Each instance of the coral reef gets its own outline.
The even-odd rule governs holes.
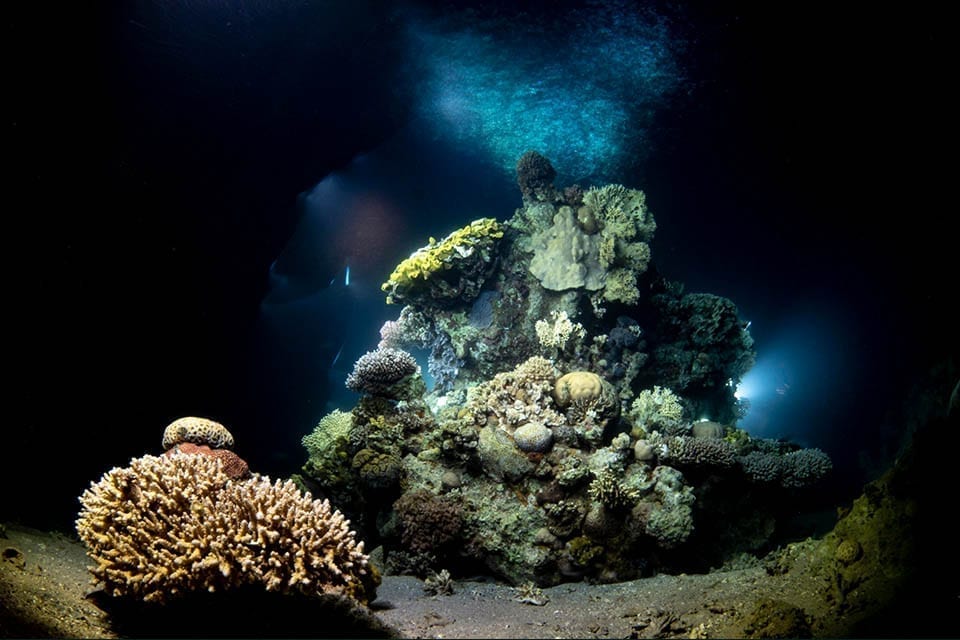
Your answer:
[[[259,474],[245,480],[232,480],[224,473],[222,461],[212,456],[178,453],[167,456],[148,456],[132,459],[128,467],[112,469],[83,493],[76,529],[95,564],[90,570],[109,595],[159,602],[193,592],[227,590],[256,584],[268,591],[291,592],[313,595],[335,593],[366,602],[373,598],[377,579],[347,520],[327,503],[302,494],[292,482],[273,482]]]
[[[527,153],[517,163],[522,205],[504,222],[483,218],[420,250],[399,265],[384,287],[388,302],[405,304],[396,318],[382,325],[378,349],[359,358],[346,384],[363,395],[336,430],[314,442],[304,439],[309,455],[303,482],[343,507],[367,538],[382,547],[386,570],[434,577],[441,567],[453,576],[487,571],[515,585],[553,585],[565,580],[617,581],[660,570],[687,571],[767,544],[777,529],[777,493],[797,493],[815,485],[831,468],[825,453],[755,438],[735,426],[743,410],[733,391],[754,362],[753,342],[732,301],[707,293],[684,294],[682,285],[666,279],[655,270],[650,245],[657,227],[643,192],[620,185],[554,188],[554,168],[539,154]],[[409,349],[426,351],[434,385],[425,387]]]

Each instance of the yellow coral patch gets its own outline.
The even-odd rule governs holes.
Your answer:
[[[455,231],[439,242],[431,237],[427,246],[420,248],[397,266],[387,281],[380,286],[383,291],[389,291],[399,286],[407,285],[414,280],[426,280],[432,275],[446,268],[454,256],[463,257],[473,252],[476,246],[490,238],[498,239],[503,236],[503,227],[495,218],[481,218]]]
[[[589,401],[600,397],[602,390],[602,381],[599,375],[585,371],[574,371],[566,374],[557,379],[554,389],[554,398],[559,406],[565,407],[576,401]]]

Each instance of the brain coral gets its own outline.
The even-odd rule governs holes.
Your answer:
[[[167,450],[178,444],[186,442],[198,445],[207,445],[214,449],[228,449],[234,446],[234,438],[224,425],[209,419],[197,417],[183,417],[169,424],[164,431],[162,442],[163,449]]]
[[[202,455],[175,454],[168,456],[146,456],[132,460],[128,467],[111,469],[79,497],[82,507],[76,523],[77,532],[95,565],[90,570],[109,595],[161,602],[190,592],[227,590],[245,585],[262,585],[267,591],[298,592],[307,595],[335,594],[353,597],[364,604],[373,598],[378,579],[346,519],[326,501],[314,500],[300,492],[291,481],[271,483],[268,477],[256,475],[246,480],[229,480],[219,459]]]
[[[575,371],[566,374],[557,379],[554,386],[554,399],[560,407],[566,407],[576,401],[590,401],[598,398],[602,390],[602,380],[599,375],[586,371]]]

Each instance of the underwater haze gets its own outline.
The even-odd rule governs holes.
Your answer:
[[[605,380],[619,386],[623,417],[659,373],[670,371],[668,334],[685,303],[670,283],[731,302],[737,311],[732,350],[752,365],[722,364],[731,388],[690,391],[685,426],[707,418],[749,438],[828,455],[833,469],[808,504],[827,514],[889,466],[911,434],[902,406],[933,369],[947,392],[957,379],[956,239],[946,231],[948,170],[936,160],[947,103],[939,36],[924,17],[794,3],[555,2],[144,2],[99,5],[88,14],[51,19],[18,9],[12,151],[13,161],[8,303],[15,415],[0,461],[5,483],[0,519],[72,531],[81,492],[106,471],[147,453],[160,455],[162,430],[177,418],[197,415],[227,425],[252,470],[282,478],[305,472],[305,437],[334,410],[351,411],[364,396],[363,385],[346,386],[360,359],[382,342],[381,328],[408,304],[448,329],[450,343],[412,346],[433,412],[448,401],[438,388],[463,389],[491,379],[495,360],[454,330],[503,321],[505,332],[575,307],[587,329],[633,331],[650,347],[629,378],[604,354]],[[554,285],[529,260],[554,218],[535,220],[537,203],[578,208],[586,191],[612,184],[643,192],[655,228],[648,240],[650,264],[632,262],[639,298],[578,284]],[[400,302],[387,304],[391,276],[408,257],[481,219],[493,218],[527,254],[494,254],[466,286],[493,292],[498,315],[480,322],[476,296],[441,303],[393,283]],[[533,150],[556,171],[548,179],[518,170],[518,161]],[[537,350],[536,334],[500,361],[507,372]],[[569,370],[601,360],[596,351],[554,359]],[[509,291],[529,306],[508,317]],[[578,220],[585,238],[596,222]],[[639,244],[640,227],[622,242]]]

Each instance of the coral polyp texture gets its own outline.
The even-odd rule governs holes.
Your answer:
[[[419,368],[413,356],[405,351],[388,347],[384,347],[368,352],[359,358],[355,364],[353,370],[346,380],[347,388],[358,392],[376,396],[398,397],[403,391],[401,383],[407,378],[417,373]]]
[[[214,449],[231,449],[234,445],[234,438],[225,426],[215,421],[206,418],[190,416],[178,419],[168,425],[163,432],[162,447],[167,450],[178,444],[187,442],[197,445],[206,445]]]
[[[821,451],[751,437],[736,426],[744,410],[733,391],[755,360],[752,338],[733,301],[708,293],[688,293],[654,269],[656,224],[642,191],[621,185],[554,187],[556,172],[546,157],[529,151],[516,163],[521,206],[502,222],[484,217],[425,247],[400,264],[383,287],[388,301],[405,305],[381,328],[379,348],[358,359],[347,385],[362,395],[355,406],[303,440],[308,452],[304,480],[330,495],[383,551],[386,571],[431,576],[446,570],[453,576],[474,574],[480,566],[515,585],[551,585],[570,580],[618,581],[655,571],[701,571],[771,543],[781,499],[814,486],[830,471],[829,458]],[[429,389],[417,371],[413,353],[427,358],[433,384]]]
[[[311,595],[334,594],[351,597],[365,604],[374,596],[377,578],[349,522],[326,501],[315,500],[301,493],[291,481],[281,482],[257,474],[246,480],[232,480],[224,473],[222,460],[211,456],[177,453],[167,456],[145,456],[131,460],[129,466],[108,471],[79,497],[82,507],[75,527],[94,564],[89,570],[108,595],[161,603],[193,592],[221,592],[249,585],[262,586],[265,591]]]

